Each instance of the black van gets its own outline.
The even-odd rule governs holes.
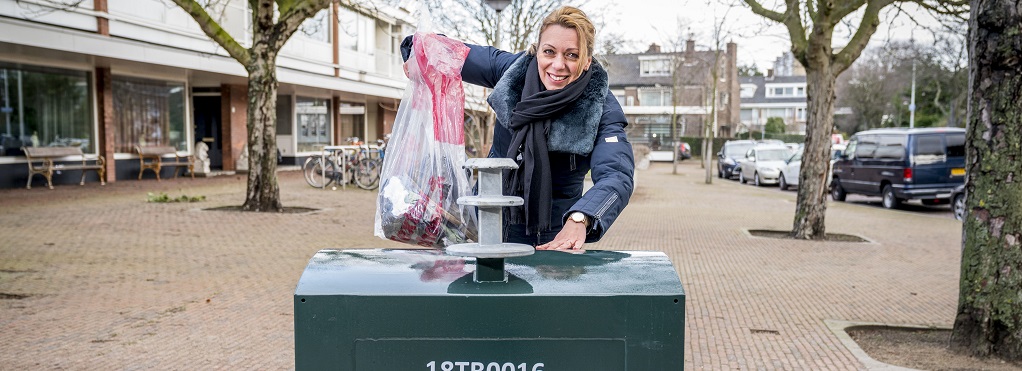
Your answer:
[[[902,201],[918,199],[925,205],[935,205],[949,202],[953,189],[965,182],[965,128],[924,128],[914,129],[896,128],[870,130],[857,133],[850,139],[845,150],[834,164],[831,187],[831,197],[837,201],[844,201],[847,194],[859,194],[883,197],[883,207],[896,209]]]

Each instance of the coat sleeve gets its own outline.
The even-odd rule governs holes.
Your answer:
[[[565,219],[573,212],[580,211],[593,219],[585,241],[588,243],[599,241],[614,222],[628,203],[633,190],[634,161],[632,147],[626,138],[625,128],[627,121],[619,104],[612,93],[608,91],[600,124],[591,156],[591,176],[594,184],[564,216]]]
[[[488,88],[493,88],[503,74],[517,58],[521,53],[514,54],[500,50],[490,46],[482,46],[465,43],[470,49],[469,53],[462,69],[462,81]],[[409,35],[402,41],[401,48],[402,57],[405,62],[409,59],[413,43],[413,35]]]

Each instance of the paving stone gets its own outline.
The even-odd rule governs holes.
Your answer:
[[[375,238],[372,229],[376,192],[355,189],[321,190],[307,186],[298,171],[279,172],[283,205],[321,209],[304,215],[205,211],[201,209],[244,203],[245,175],[192,179],[147,180],[41,188],[0,190],[0,333],[4,337],[0,358],[2,369],[292,369],[294,353],[292,294],[309,257],[323,248],[405,248],[409,246]],[[687,294],[686,369],[859,369],[864,368],[828,329],[824,319],[902,324],[949,326],[956,312],[962,226],[946,213],[889,211],[869,204],[830,203],[827,219],[828,232],[861,235],[873,243],[815,242],[751,237],[746,229],[790,230],[797,194],[713,178],[713,185],[704,184],[704,170],[695,162],[683,162],[675,176],[669,164],[656,164],[638,172],[639,183],[632,201],[602,242],[586,246],[593,249],[665,251],[675,264]],[[160,204],[145,202],[147,192],[207,197],[205,202]]]

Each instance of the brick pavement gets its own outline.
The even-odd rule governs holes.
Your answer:
[[[0,369],[292,369],[294,352],[292,293],[307,260],[322,248],[402,247],[371,236],[375,193],[352,189],[328,191],[308,188],[298,172],[281,172],[280,181],[284,205],[322,208],[307,214],[265,214],[203,211],[199,208],[241,205],[246,182],[242,176],[154,181],[121,181],[102,187],[97,184],[26,190],[0,190],[0,362]],[[823,320],[950,326],[957,301],[961,225],[943,212],[902,212],[855,204],[831,203],[828,213],[828,232],[862,235],[874,243],[807,242],[750,237],[744,229],[789,229],[793,217],[795,193],[742,185],[714,178],[713,185],[703,184],[704,175],[696,162],[684,162],[674,176],[668,163],[638,171],[638,186],[631,203],[597,249],[664,251],[672,258],[687,292],[686,368],[691,370],[742,369],[860,369],[865,368],[827,327]],[[144,202],[146,191],[208,196],[206,202],[189,204],[153,204]]]

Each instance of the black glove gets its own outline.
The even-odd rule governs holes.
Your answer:
[[[404,38],[400,46],[403,62],[407,62],[410,57],[411,50],[413,45],[413,35],[409,35]],[[446,35],[442,34],[437,35],[446,37]]]

